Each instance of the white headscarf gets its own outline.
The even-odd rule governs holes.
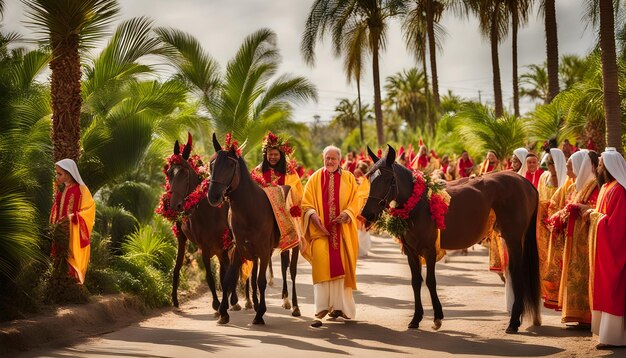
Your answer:
[[[594,180],[593,170],[590,158],[588,154],[588,150],[583,149],[574,153],[569,157],[572,162],[572,167],[573,171],[576,176],[576,190],[579,191],[587,184],[589,180]]]
[[[603,160],[604,165],[610,174],[617,180],[619,184],[626,188],[626,161],[622,155],[613,147],[607,147],[601,155]]]
[[[566,161],[564,153],[560,149],[556,148],[550,148],[550,155],[554,163],[557,176],[558,186],[559,187],[563,186],[567,179],[567,174]]]
[[[54,164],[69,172],[72,177],[73,177],[75,181],[81,185],[86,186],[84,182],[81,177],[76,164],[73,159],[63,159]]]
[[[521,147],[516,149],[515,149],[513,153],[518,159],[522,164],[521,168],[518,170],[518,174],[522,175],[520,176],[525,176],[526,174],[527,169],[526,158],[528,154],[528,150],[525,148]]]

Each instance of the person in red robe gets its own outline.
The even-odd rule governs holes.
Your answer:
[[[539,161],[537,155],[531,152],[526,155],[526,169],[525,178],[528,180],[537,188],[539,183],[539,179],[544,171],[539,166]]]
[[[417,156],[412,163],[412,168],[419,170],[424,170],[428,167],[430,160],[427,147],[425,145],[421,145],[418,152]]]
[[[590,274],[593,278],[592,287],[592,332],[599,336],[599,343],[597,347],[601,349],[613,346],[626,346],[626,331],[624,318],[626,307],[626,181],[626,162],[621,154],[613,148],[608,148],[602,154],[598,168],[598,175],[605,183],[602,187],[598,199],[596,208],[587,212],[590,218],[591,256],[594,258]]]
[[[469,157],[469,156],[468,152],[464,150],[461,155],[461,156],[458,161],[457,165],[459,178],[468,177],[469,177],[471,173],[474,166],[473,162],[472,161]]]

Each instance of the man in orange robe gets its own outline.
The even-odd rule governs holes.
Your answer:
[[[605,183],[600,192],[596,208],[590,212],[591,224],[590,235],[593,235],[590,248],[594,262],[590,274],[593,278],[592,311],[592,332],[600,337],[598,348],[604,348],[608,346],[626,346],[626,331],[624,318],[626,306],[626,181],[626,162],[621,154],[613,148],[607,148],[599,161],[598,174]]]
[[[311,325],[319,328],[322,324],[321,319],[329,313],[332,318],[342,317],[348,319],[355,317],[356,310],[352,292],[356,287],[356,265],[358,250],[357,217],[360,211],[359,204],[358,187],[353,174],[339,167],[341,152],[337,147],[329,146],[323,151],[324,167],[312,174],[305,187],[302,204],[304,240],[301,246],[303,255],[312,266],[312,272],[314,287],[315,319]]]
[[[90,192],[81,177],[75,162],[70,159],[64,159],[56,163],[55,167],[57,188],[58,188],[50,215],[50,223],[63,225],[66,220],[69,224],[69,238],[67,262],[70,268],[69,272],[80,284],[84,283],[90,256],[90,236],[95,220],[95,213],[96,207]],[[53,255],[56,255],[56,249],[53,245]]]

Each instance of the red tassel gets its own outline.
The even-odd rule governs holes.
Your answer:
[[[192,146],[192,136],[190,132],[188,132],[188,138],[186,146],[189,146],[190,153],[191,152]]]

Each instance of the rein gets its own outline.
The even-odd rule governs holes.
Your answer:
[[[238,159],[227,156],[228,159],[235,162],[235,166],[231,176],[227,183],[224,183],[217,180],[212,180],[213,182],[221,185],[226,186],[226,190],[224,196],[228,198],[231,193],[236,190],[240,182],[240,171]]]

